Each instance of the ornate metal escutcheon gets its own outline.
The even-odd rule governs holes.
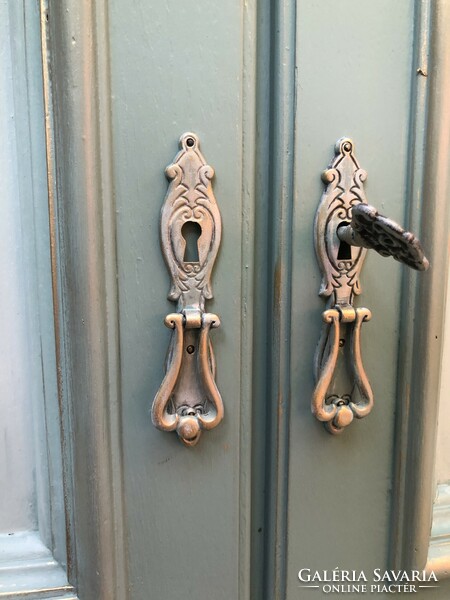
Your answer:
[[[210,282],[211,274],[221,240],[221,217],[213,192],[211,182],[215,170],[207,164],[200,151],[198,137],[192,133],[184,133],[180,139],[180,150],[173,163],[166,168],[166,175],[170,183],[161,213],[161,247],[172,281],[168,298],[177,303],[177,312],[167,315],[164,322],[173,331],[166,360],[166,374],[153,402],[151,413],[153,424],[162,431],[176,431],[182,442],[187,446],[197,445],[203,430],[208,430],[217,426],[223,418],[223,403],[215,382],[215,360],[209,335],[210,329],[219,327],[220,321],[217,315],[205,312],[205,301],[213,296]]]
[[[359,279],[367,248],[373,248],[383,256],[391,256],[417,270],[424,271],[429,265],[418,240],[412,233],[403,230],[397,223],[379,214],[376,209],[367,204],[363,185],[367,175],[360,167],[354,155],[354,144],[349,138],[342,138],[336,143],[334,160],[322,176],[326,187],[321,198],[315,218],[315,248],[322,275],[322,281],[319,295],[329,298],[327,308],[322,315],[323,323],[322,333],[316,351],[314,365],[316,383],[312,399],[312,411],[318,420],[324,422],[329,433],[338,434],[356,418],[362,418],[369,414],[373,406],[373,393],[362,362],[360,340],[362,323],[370,321],[371,311],[366,308],[354,308],[354,297],[362,292]],[[351,387],[344,395],[338,391],[339,386],[348,385],[349,375],[352,382]],[[338,368],[339,356],[348,356],[348,363]]]

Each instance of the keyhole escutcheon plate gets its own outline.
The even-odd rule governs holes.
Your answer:
[[[215,382],[216,363],[210,338],[210,330],[220,326],[219,316],[205,312],[205,301],[213,297],[210,278],[221,240],[221,219],[211,182],[215,171],[206,162],[200,151],[198,137],[193,133],[184,133],[180,139],[180,150],[173,163],[166,168],[166,176],[170,182],[161,212],[161,243],[162,251],[172,282],[168,298],[177,303],[177,312],[167,315],[165,323],[172,332],[166,363],[165,377],[154,399],[151,412],[154,425],[164,431],[175,431],[186,446],[196,446],[203,430],[215,428],[223,418],[223,403]]]
[[[335,144],[335,155],[328,169],[323,172],[322,177],[325,187],[317,211],[315,221],[315,247],[318,261],[322,274],[322,281],[319,294],[327,300],[327,306],[322,315],[322,331],[316,351],[314,361],[315,385],[311,406],[314,416],[325,424],[326,429],[333,434],[340,434],[351,424],[354,418],[361,419],[369,414],[373,405],[373,393],[363,366],[360,343],[362,324],[370,320],[371,312],[366,308],[354,308],[354,297],[361,294],[360,275],[367,250],[363,247],[357,247],[340,238],[339,232],[351,225],[352,214],[356,207],[367,205],[364,184],[367,174],[360,166],[354,154],[354,144],[350,138],[342,138]],[[339,364],[348,360],[350,377],[338,377]]]
[[[161,243],[163,255],[172,278],[172,285],[168,296],[170,300],[178,301],[178,308],[195,305],[204,310],[204,301],[212,297],[210,278],[221,240],[221,218],[211,183],[214,176],[214,169],[208,165],[200,151],[198,137],[192,133],[185,133],[180,140],[181,149],[173,163],[166,168],[166,175],[170,183],[161,213]],[[186,253],[186,240],[183,234],[185,227],[196,227],[201,233],[197,241],[198,262],[185,261]]]

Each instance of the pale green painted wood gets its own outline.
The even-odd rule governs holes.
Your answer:
[[[292,364],[291,391],[287,566],[287,598],[299,597],[297,571],[303,566],[319,569],[347,568],[372,570],[377,567],[387,568],[393,471],[394,426],[397,397],[397,357],[402,348],[399,332],[401,319],[401,265],[369,253],[362,275],[363,292],[357,302],[372,309],[373,319],[363,327],[363,359],[375,392],[375,406],[370,416],[353,425],[338,438],[331,437],[311,417],[309,403],[313,384],[311,358],[318,338],[323,301],[316,296],[321,281],[312,246],[312,222],[322,186],[319,176],[332,154],[334,141],[345,134],[353,138],[360,163],[368,172],[366,191],[368,199],[384,213],[404,223],[408,212],[405,188],[409,175],[409,128],[411,79],[417,75],[413,60],[414,2],[346,2],[337,4],[297,2],[297,54],[296,177],[293,255]],[[317,590],[301,590],[301,598],[314,598]],[[448,592],[444,582],[438,597],[444,598]],[[416,597],[428,597],[429,591],[422,591]]]
[[[409,157],[408,140],[414,20],[414,3],[374,5],[348,2],[332,7],[323,3],[283,3],[259,32],[283,31],[273,47],[272,81],[258,91],[263,95],[275,89],[268,130],[276,150],[258,152],[268,160],[273,196],[262,193],[259,206],[269,217],[269,263],[284,273],[280,281],[274,273],[272,283],[281,283],[281,295],[269,301],[269,335],[257,337],[273,344],[267,402],[274,404],[279,386],[284,417],[266,432],[270,441],[267,485],[274,485],[268,507],[266,554],[274,570],[267,578],[266,597],[293,597],[298,593],[296,574],[301,565],[333,568],[342,555],[354,569],[387,566],[397,357],[400,307],[401,266],[369,256],[363,277],[364,293],[360,302],[374,310],[374,320],[364,328],[364,358],[376,391],[377,407],[368,419],[354,424],[340,439],[329,437],[310,415],[309,404],[312,387],[312,355],[319,333],[323,302],[317,297],[319,274],[312,246],[312,222],[321,191],[320,173],[328,163],[335,140],[346,134],[354,138],[360,163],[369,171],[367,193],[371,201],[401,223],[408,212],[404,193]],[[238,154],[239,137],[230,135],[238,106],[238,46],[228,40],[240,31],[239,11],[217,14],[217,8],[171,6],[169,11],[148,12],[139,5],[128,11],[115,4],[111,10],[113,118],[118,225],[125,485],[129,553],[148,553],[149,567],[144,574],[138,563],[130,567],[131,590],[139,596],[151,580],[158,595],[188,584],[190,592],[203,593],[202,583],[194,584],[185,559],[188,544],[209,573],[214,572],[214,541],[221,527],[236,521],[236,510],[226,505],[237,500],[236,490],[226,493],[212,488],[213,466],[221,469],[221,486],[238,466],[238,455],[217,457],[217,444],[228,438],[236,448],[237,423],[230,414],[222,429],[203,439],[195,454],[187,454],[174,438],[151,430],[142,416],[162,377],[161,345],[164,349],[169,335],[161,330],[161,318],[172,306],[160,300],[167,287],[167,274],[157,248],[159,210],[166,184],[161,173],[176,151],[175,140],[184,129],[199,132],[207,159],[217,169],[216,193],[224,215],[224,245],[214,275],[216,301],[211,305],[223,315],[224,328],[215,337],[220,373],[225,368],[236,374],[238,355],[230,352],[226,314],[221,308],[222,288],[231,296],[235,290],[230,264],[240,263],[237,237],[232,238],[233,255],[224,276],[221,272],[227,251],[228,221],[240,224],[236,206],[223,206],[221,195],[237,196],[238,165],[231,166],[228,155]],[[185,504],[183,484],[188,485],[189,515],[212,518],[215,500],[220,494],[224,512],[212,531],[199,531],[179,509]],[[238,565],[231,559],[218,580],[219,593],[229,594]],[[289,204],[291,150],[295,150],[295,181],[294,206]],[[227,379],[224,397],[238,395],[238,382]],[[289,305],[290,252],[293,256],[292,316]],[[290,326],[292,357],[282,345]],[[228,534],[221,542],[221,549],[237,547]],[[292,249],[290,245],[289,214],[294,207]],[[290,31],[293,10],[298,18],[296,36]],[[258,353],[256,371],[262,369],[267,357]],[[265,457],[261,452],[254,462],[255,474]],[[267,253],[260,233],[256,243],[263,254]],[[291,61],[296,37],[296,65]],[[289,115],[295,97],[297,113]],[[204,467],[208,455],[208,470],[203,473],[197,467]],[[290,392],[285,376],[291,372]],[[229,44],[225,62],[222,49]],[[344,519],[336,506],[344,506]],[[288,442],[289,456],[282,453]],[[200,504],[206,496],[208,508]],[[295,131],[295,148],[290,140]],[[230,328],[233,340],[238,332]],[[201,64],[200,71],[189,66]]]
[[[34,599],[55,596],[74,599],[73,588],[68,582],[67,571],[65,513],[62,473],[61,428],[56,379],[55,341],[49,235],[49,220],[45,142],[39,5],[33,0],[21,0],[17,2],[1,1],[1,115],[0,122],[2,145],[0,160],[3,186],[1,209],[1,265],[2,297],[0,335],[2,343],[1,401],[0,514],[0,597],[15,598],[25,592]]]
[[[249,369],[241,347],[250,323],[241,311],[242,298],[249,294],[242,283],[242,226],[246,211],[242,188],[251,185],[251,174],[243,173],[243,148],[245,109],[243,102],[243,60],[251,68],[251,56],[244,56],[246,38],[252,35],[240,2],[218,4],[202,1],[191,5],[181,0],[174,2],[133,3],[118,1],[110,2],[114,181],[117,215],[118,269],[120,320],[124,487],[130,594],[132,599],[189,597],[224,599],[248,597],[248,536],[239,526],[249,527],[249,517],[242,518],[247,500],[240,490],[244,473],[248,481],[250,422],[241,423],[241,407],[248,415],[249,397],[241,391],[249,388]],[[222,242],[212,279],[214,298],[206,307],[220,315],[222,326],[211,335],[217,362],[217,380],[225,406],[225,419],[218,429],[204,434],[198,446],[187,450],[174,435],[157,431],[151,424],[148,410],[161,381],[170,332],[163,325],[164,316],[175,308],[167,299],[170,281],[159,247],[159,216],[167,185],[163,171],[177,152],[179,135],[190,130],[199,136],[203,154],[217,174],[213,183],[223,222]],[[240,445],[240,428],[245,432],[245,446]],[[245,152],[253,153],[251,140]],[[254,89],[254,80],[246,83]]]
[[[27,344],[31,359],[26,374],[33,387],[30,396],[34,434],[34,458],[36,465],[33,478],[36,489],[35,497],[39,534],[61,564],[66,565],[66,540],[62,474],[61,425],[56,379],[55,340],[49,236],[49,220],[42,81],[42,67],[39,6],[32,0],[8,3],[12,41],[14,101],[19,191],[16,203],[20,205],[22,238],[20,243],[24,256],[23,271],[27,280],[24,298],[28,305],[27,325],[28,329]]]
[[[446,0],[431,2],[428,71],[428,96],[423,156],[422,183],[423,206],[422,211],[422,238],[429,251],[432,267],[426,277],[417,279],[415,299],[405,308],[420,315],[420,327],[415,324],[414,314],[408,316],[405,329],[408,337],[402,366],[404,375],[399,390],[410,399],[399,411],[399,431],[406,428],[408,435],[398,436],[401,450],[396,453],[396,468],[400,474],[400,483],[395,490],[396,500],[392,519],[400,523],[393,537],[393,556],[397,563],[421,567],[427,559],[432,517],[431,505],[436,498],[436,482],[434,478],[436,455],[436,435],[439,405],[439,377],[447,367],[442,357],[446,300],[446,279],[449,267],[450,205],[450,115],[448,99],[450,92],[450,31],[448,27],[450,20],[450,3]],[[438,566],[440,574],[449,575],[449,559]]]
[[[310,414],[313,352],[320,330],[323,302],[317,295],[320,279],[312,244],[313,218],[322,189],[320,174],[330,159],[334,143],[342,134],[353,137],[361,164],[368,170],[367,197],[383,211],[403,222],[407,211],[405,191],[408,180],[410,95],[413,61],[414,6],[411,0],[400,3],[347,0],[337,3],[286,0],[242,7],[240,3],[130,2],[91,2],[72,2],[68,11],[55,1],[50,16],[59,222],[61,318],[65,347],[61,353],[64,386],[62,399],[72,421],[66,442],[73,446],[73,510],[70,521],[75,556],[71,576],[82,599],[171,599],[177,597],[286,600],[310,597],[297,589],[299,567],[365,569],[387,566],[389,539],[401,280],[399,264],[369,255],[362,278],[364,291],[359,305],[367,305],[375,315],[363,330],[364,359],[377,396],[372,416],[351,426],[339,439],[329,436]],[[207,307],[222,317],[222,328],[213,333],[219,384],[225,402],[226,417],[219,429],[204,435],[198,447],[188,450],[174,436],[154,430],[147,411],[163,376],[163,366],[169,335],[162,318],[175,307],[166,298],[170,280],[159,249],[159,213],[167,185],[163,170],[176,153],[179,134],[189,129],[199,134],[205,158],[216,169],[215,192],[223,217],[223,241],[213,276],[214,299]],[[250,577],[250,534],[254,543]],[[446,598],[444,585],[436,598]]]
[[[370,416],[354,423],[339,437],[330,436],[311,415],[309,404],[313,387],[312,356],[319,335],[324,301],[318,297],[320,274],[315,257],[312,238],[314,213],[323,188],[320,175],[332,155],[334,141],[345,135],[354,139],[356,156],[368,175],[365,187],[368,201],[401,223],[405,213],[405,189],[413,39],[413,2],[347,2],[338,4],[298,2],[298,83],[295,211],[293,250],[293,274],[292,357],[289,490],[289,530],[287,580],[288,598],[298,592],[297,572],[303,565],[315,569],[349,568],[359,570],[387,566],[388,534],[392,477],[393,428],[396,397],[398,332],[400,316],[401,265],[369,253],[361,277],[363,291],[356,304],[372,309],[373,318],[362,330],[363,361],[374,389],[375,405]],[[302,590],[302,598],[312,598],[316,590]]]
[[[2,495],[2,533],[38,529],[45,543],[55,551],[63,562],[65,553],[64,516],[62,497],[62,484],[59,410],[57,397],[48,223],[48,210],[41,72],[39,9],[33,1],[24,0],[13,4],[2,2],[2,76],[2,135],[5,147],[2,156],[2,178],[5,182],[2,221],[5,227],[2,237],[2,279],[4,286],[2,317],[2,339],[5,370],[2,374],[2,402],[4,406],[2,439],[5,445],[2,452],[5,468],[1,482],[11,493]],[[19,430],[13,435],[14,421],[17,417]],[[30,490],[23,495],[23,478]],[[4,505],[10,504],[14,514],[9,514]],[[23,512],[22,522],[12,515]]]
[[[126,566],[122,524],[122,478],[121,455],[118,328],[114,200],[111,187],[110,94],[109,82],[106,3],[87,0],[62,3],[41,1],[42,39],[49,203],[54,291],[58,383],[63,439],[68,576],[79,597],[88,600],[126,598]]]
[[[1,354],[4,358],[0,371],[1,391],[0,414],[2,447],[0,469],[0,479],[5,487],[13,488],[13,493],[0,495],[0,533],[37,527],[37,510],[33,477],[35,467],[33,445],[30,441],[33,435],[30,397],[33,390],[33,379],[22,376],[29,370],[33,363],[27,339],[34,341],[36,331],[29,331],[29,306],[26,300],[30,277],[34,272],[27,266],[27,248],[15,242],[22,237],[23,224],[21,211],[17,201],[20,189],[19,161],[16,148],[22,141],[16,131],[14,98],[12,42],[12,36],[7,3],[0,3],[0,20],[2,29],[0,34],[1,79],[0,127],[4,141],[0,158],[0,176],[4,184],[1,216],[0,274],[4,285],[10,293],[2,295],[0,307]]]

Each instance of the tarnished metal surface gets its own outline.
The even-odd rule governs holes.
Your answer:
[[[371,319],[371,313],[367,308],[353,308],[353,297],[361,293],[359,278],[366,252],[365,248],[353,247],[338,237],[338,230],[350,224],[354,207],[367,205],[363,185],[367,174],[359,165],[353,153],[353,143],[349,138],[343,138],[336,143],[335,158],[322,177],[327,186],[323,194],[317,211],[315,223],[315,242],[316,252],[323,277],[319,295],[330,298],[329,307],[323,314],[324,325],[315,356],[315,372],[316,384],[312,399],[312,411],[318,420],[323,421],[330,432],[334,434],[341,433],[352,421],[354,417],[361,418],[369,414],[373,405],[373,393],[363,366],[360,347],[360,332],[362,323]],[[342,394],[331,391],[339,356],[349,352],[345,345],[350,346],[350,370],[353,381],[349,390]],[[349,344],[345,343],[349,336]]]
[[[359,277],[367,248],[374,249],[383,256],[389,256],[419,271],[425,271],[429,265],[417,237],[390,219],[379,214],[374,207],[367,204],[363,184],[367,174],[359,165],[354,155],[354,144],[349,138],[342,138],[336,143],[334,160],[322,177],[327,186],[323,194],[316,214],[315,227],[315,247],[323,278],[319,294],[330,298],[329,307],[323,314],[324,325],[315,356],[315,372],[316,384],[312,400],[312,411],[318,420],[323,421],[332,434],[340,433],[355,417],[362,418],[369,414],[373,405],[373,393],[362,363],[360,339],[362,323],[371,319],[371,311],[366,308],[353,308],[353,298],[361,292]],[[349,364],[352,381],[351,390],[347,394],[331,393],[330,389],[333,384],[340,350],[344,355],[347,335],[350,341]]]
[[[423,271],[428,270],[429,262],[425,256],[419,240],[413,233],[405,230],[394,221],[382,215],[371,205],[360,205],[353,207],[351,225],[346,225],[338,229],[338,235],[339,239],[353,245],[376,250],[381,255],[385,257],[390,256],[416,270]]]
[[[209,336],[209,329],[219,327],[220,321],[217,315],[204,312],[205,300],[212,298],[210,277],[221,239],[221,222],[219,210],[211,186],[214,170],[207,164],[199,149],[199,140],[194,133],[184,133],[180,139],[181,149],[173,163],[166,168],[166,175],[171,181],[161,213],[161,245],[163,254],[172,279],[169,299],[178,302],[177,313],[166,315],[165,325],[173,330],[166,363],[166,374],[153,402],[152,411],[152,420],[155,426],[164,431],[176,430],[183,443],[188,446],[196,445],[203,429],[212,429],[223,419],[223,403],[215,382],[215,360]],[[189,228],[196,239],[190,245],[186,238]]]

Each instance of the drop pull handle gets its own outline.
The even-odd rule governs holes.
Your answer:
[[[354,144],[350,138],[342,138],[336,143],[334,160],[321,176],[326,186],[321,198],[315,217],[315,249],[322,276],[322,280],[319,295],[328,299],[327,307],[322,316],[322,331],[316,351],[314,361],[315,386],[312,398],[312,412],[318,420],[324,422],[326,429],[333,434],[339,434],[356,418],[361,419],[371,412],[374,400],[373,392],[362,362],[360,339],[362,324],[371,320],[371,311],[367,308],[354,307],[354,297],[361,294],[360,273],[368,249],[374,249],[383,256],[390,256],[416,270],[424,271],[430,266],[416,235],[406,231],[394,221],[379,214],[375,208],[367,204],[363,183],[368,175],[360,166],[354,154]]]
[[[202,431],[212,429],[221,422],[224,412],[222,399],[215,382],[216,367],[209,331],[220,326],[220,320],[217,315],[205,312],[205,301],[213,297],[210,280],[221,239],[221,218],[211,183],[215,171],[206,162],[200,151],[198,137],[192,133],[184,133],[180,139],[180,150],[173,163],[166,168],[166,175],[170,182],[161,213],[161,246],[165,261],[171,276],[172,284],[168,297],[177,304],[177,312],[165,316],[165,325],[172,330],[172,334],[167,355],[165,377],[152,403],[151,414],[153,424],[162,431],[175,431],[186,446],[195,446],[199,441]]]

